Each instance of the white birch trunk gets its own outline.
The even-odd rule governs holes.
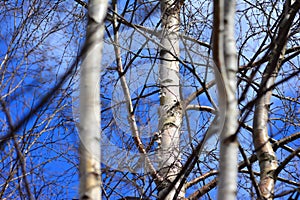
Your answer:
[[[224,85],[220,88],[220,79],[217,84],[219,92],[219,105],[226,105],[226,109],[222,107],[220,109],[220,115],[225,115],[225,122],[220,135],[220,156],[219,171],[218,194],[218,199],[221,200],[225,199],[228,200],[232,200],[236,199],[237,185],[237,168],[238,162],[237,158],[238,146],[237,139],[235,134],[238,127],[238,114],[236,94],[237,88],[236,73],[238,69],[237,61],[236,48],[234,34],[234,26],[235,4],[235,0],[227,0],[215,1],[215,5],[214,14],[216,15],[214,24],[216,32],[214,32],[214,42],[218,43],[214,45],[214,55],[219,72]],[[220,95],[223,94],[222,90],[225,90],[224,96]]]
[[[259,186],[262,198],[269,200],[273,199],[276,176],[274,173],[278,166],[276,155],[274,151],[270,142],[268,133],[269,109],[271,101],[272,90],[266,91],[274,85],[277,76],[282,64],[282,61],[284,58],[287,40],[292,23],[297,13],[300,8],[300,1],[287,1],[285,3],[282,15],[282,20],[280,21],[279,28],[277,35],[274,41],[274,47],[271,52],[270,59],[263,74],[262,82],[261,82],[259,90],[263,95],[257,99],[255,106],[253,124],[253,137],[254,145],[259,163],[260,169],[260,181]]]
[[[180,143],[180,132],[182,117],[182,112],[180,94],[179,63],[173,55],[180,57],[179,56],[179,28],[180,22],[179,15],[181,6],[179,1],[173,0],[161,0],[162,24],[162,28],[161,43],[164,47],[160,53],[161,62],[159,70],[159,76],[161,89],[160,108],[160,117],[159,126],[161,137],[161,145],[158,151],[159,153],[159,173],[164,179],[163,183],[159,186],[159,197],[163,194],[170,184],[174,180],[181,170],[180,153],[179,145]],[[165,198],[166,200],[173,199],[180,181],[178,182]],[[182,190],[179,194],[178,198],[184,197],[184,191]]]
[[[237,187],[237,174],[238,158],[237,160],[238,147],[237,138],[233,135],[236,133],[238,126],[238,111],[236,95],[237,87],[236,75],[238,68],[237,61],[236,48],[234,34],[235,0],[225,0],[224,9],[224,53],[226,76],[222,76],[224,81],[224,85],[226,93],[226,103],[225,121],[223,129],[220,136],[220,162],[219,167],[220,175],[219,173],[218,194],[218,199],[221,200],[221,199],[232,200],[236,199]]]
[[[80,172],[80,199],[101,200],[101,182],[100,159],[100,84],[100,66],[102,55],[101,55],[104,30],[104,20],[106,15],[107,5],[107,1],[101,0],[90,0],[88,10],[88,23],[86,35],[86,42],[83,51],[83,59],[81,67],[80,82],[80,123],[79,127],[80,135],[80,164],[79,168]]]
[[[265,93],[262,97],[258,98],[255,105],[253,123],[253,139],[254,145],[259,163],[260,169],[260,178],[259,187],[261,194],[260,194],[264,199],[269,200],[273,199],[275,182],[274,172],[278,166],[276,155],[269,140],[268,130],[269,112],[270,103],[271,103],[272,90]],[[274,85],[278,72],[281,66],[281,62],[284,57],[285,51],[285,46],[281,55],[276,65],[275,70],[269,70],[272,68],[271,65],[267,65],[265,72],[264,72],[260,90],[264,91]]]
[[[260,181],[259,186],[262,196],[266,199],[273,199],[275,181],[274,172],[278,166],[276,156],[271,144],[269,140],[268,131],[268,115],[269,111],[270,99],[273,91],[268,91],[263,97],[259,98],[255,105],[255,108],[253,124],[253,136],[254,146],[257,152],[257,156],[259,161],[260,169]],[[267,81],[266,88],[274,84],[275,77],[271,77],[271,79]]]

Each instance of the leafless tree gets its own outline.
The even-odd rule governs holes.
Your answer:
[[[29,1],[14,0],[0,2],[0,39],[1,123],[0,148],[1,169],[0,199],[40,199],[85,198],[86,187],[79,192],[79,174],[85,178],[84,165],[89,163],[82,159],[79,166],[79,141],[86,143],[77,133],[84,124],[78,125],[77,114],[81,113],[88,129],[97,124],[99,114],[87,118],[83,114],[101,113],[101,138],[98,130],[89,131],[102,141],[91,145],[81,145],[81,149],[98,152],[101,142],[101,186],[98,179],[94,190],[98,197],[102,189],[102,199],[215,199],[283,199],[296,199],[300,196],[299,151],[299,111],[300,107],[299,74],[299,13],[300,1],[255,1],[249,0],[233,1],[177,1],[173,0],[149,1],[111,1],[105,21],[102,63],[99,56],[87,57],[89,42],[89,35],[101,37],[101,32],[86,30],[86,22],[90,25],[94,23],[97,30],[100,25],[91,16],[89,23],[87,13],[105,14],[92,11],[100,8],[85,0]],[[97,80],[89,88],[94,96],[101,99],[101,111],[84,109],[77,113],[78,81],[79,65],[83,70],[90,61],[95,61],[97,70],[86,81]],[[96,163],[94,178],[99,176],[100,163]],[[82,102],[88,103],[89,95],[82,93]],[[99,88],[96,82],[102,76]],[[100,55],[100,48],[95,54]]]
[[[76,59],[80,41],[79,35],[84,26],[84,9],[75,3],[70,7],[67,1],[14,1],[1,1],[0,5],[1,41],[0,55],[1,85],[1,174],[0,199],[36,199],[63,198],[69,196],[77,196],[77,192],[73,189],[77,184],[72,177],[76,177],[78,165],[76,130],[71,110],[72,101],[70,96],[73,84],[69,79],[76,70],[76,63],[70,68],[72,62]]]

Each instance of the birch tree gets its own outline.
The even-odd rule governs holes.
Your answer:
[[[241,119],[238,123],[239,113],[237,109],[238,103],[243,102],[243,92],[249,93],[247,87],[253,87],[256,83],[245,82],[246,88],[242,92],[242,97],[237,101],[236,97],[238,89],[237,87],[240,82],[244,82],[242,78],[238,80],[235,76],[243,76],[244,66],[237,67],[238,63],[235,44],[234,30],[235,2],[227,1],[215,3],[216,7],[214,11],[217,20],[214,24],[214,34],[219,33],[213,36],[213,48],[214,54],[218,68],[217,72],[221,74],[219,78],[221,84],[226,88],[225,93],[219,93],[220,97],[219,101],[225,101],[225,107],[221,107],[220,111],[225,117],[225,123],[224,127],[219,127],[222,129],[221,146],[220,170],[219,183],[219,198],[225,198],[234,199],[236,196],[237,188],[243,188],[242,184],[238,185],[237,180],[237,166],[242,173],[249,174],[250,178],[248,183],[252,183],[258,197],[260,196],[256,181],[257,172],[252,170],[252,163],[255,162],[255,156],[247,157],[241,144],[239,147],[240,151],[243,156],[244,162],[237,163],[237,149],[238,147],[237,138],[243,128],[243,137],[245,137],[244,130],[253,131],[252,127],[246,124],[243,117],[248,116],[245,109],[241,109]],[[165,191],[169,192],[168,198],[176,192],[180,194],[184,197],[184,190],[189,188],[209,177],[216,175],[216,171],[212,170],[204,175],[189,181],[185,184],[182,191],[176,191],[177,183],[171,184],[173,180],[168,180],[164,174],[168,174],[170,178],[173,174],[181,175],[186,169],[182,166],[178,164],[177,172],[173,173],[182,156],[177,151],[178,147],[177,138],[167,137],[166,130],[173,130],[169,127],[176,127],[178,126],[166,126],[166,129],[161,130],[163,115],[167,113],[168,105],[161,104],[160,111],[160,133],[162,143],[159,148],[160,156],[159,174],[163,176],[162,184],[156,181],[159,197],[165,197]],[[176,77],[163,83],[162,69],[165,63],[179,65],[181,61],[176,50],[178,39],[175,37],[168,52],[160,52],[160,59],[162,59],[160,67],[160,76],[159,81],[161,101],[165,99],[165,94],[172,89],[174,99],[170,98],[174,103],[172,114],[177,112],[178,120],[182,119],[182,113],[177,111],[176,106],[180,107],[183,100],[177,92],[176,84],[170,84],[178,79]],[[189,199],[197,199],[203,195],[207,194],[210,190],[216,186],[217,181],[214,179],[190,195]],[[141,31],[155,35],[155,31],[131,23],[130,26]],[[162,44],[170,39],[166,36],[160,40]],[[164,28],[164,18],[162,17],[163,34],[166,32]],[[251,102],[244,107],[251,110]],[[169,125],[175,124],[175,116]],[[139,179],[138,177],[133,184],[133,188],[138,187],[134,185]],[[134,108],[128,113],[133,113],[135,104],[130,105]],[[162,146],[169,147],[165,144],[171,144],[169,150]],[[252,64],[254,69],[257,63],[250,63],[248,67]],[[168,20],[170,27],[176,27],[170,25],[173,20]],[[187,108],[196,108],[197,106],[192,105]],[[180,177],[172,176],[178,178],[175,180],[180,182]],[[164,59],[165,55],[169,55],[168,59]],[[171,12],[167,17],[173,17]],[[171,185],[176,185],[169,191]],[[166,92],[163,88],[170,88]],[[198,157],[194,153],[191,157]],[[120,17],[120,23],[124,19]],[[165,86],[168,81],[171,83]],[[142,98],[142,95],[135,98]],[[164,45],[161,49],[166,49]],[[243,56],[239,51],[239,56]],[[176,128],[172,133],[176,133]],[[168,165],[168,160],[172,161]],[[214,109],[206,109],[211,111]],[[225,153],[229,149],[229,153]],[[131,99],[132,103],[135,100]],[[176,99],[179,99],[179,104]],[[181,123],[178,127],[181,128]],[[202,163],[199,160],[198,164]],[[179,71],[175,73],[180,74]]]
[[[257,155],[260,167],[260,180],[259,187],[261,192],[262,198],[267,199],[274,199],[274,189],[276,178],[276,170],[278,167],[277,157],[272,147],[269,137],[268,133],[269,109],[271,103],[272,89],[275,83],[279,71],[282,66],[282,62],[285,56],[287,39],[290,31],[291,26],[296,14],[300,7],[300,1],[286,1],[284,5],[283,14],[282,12],[278,31],[276,34],[275,38],[272,42],[272,48],[269,61],[263,73],[258,95],[255,105],[254,117],[253,122],[253,137],[254,145]]]
[[[43,0],[26,1],[16,0],[12,1],[0,1],[0,87],[0,199],[7,199],[73,199],[82,199],[94,194],[92,198],[115,199],[147,199],[170,198],[203,199],[232,198],[236,195],[236,199],[299,199],[299,149],[299,112],[300,107],[299,80],[299,1],[236,1],[236,6],[230,1],[194,1],[190,0],[180,1],[171,0],[161,1],[111,1],[104,24],[97,21],[97,16],[106,13],[98,10],[103,7],[88,6],[88,1],[76,0]],[[89,114],[82,121],[95,137],[90,143],[82,139],[90,134],[77,135],[77,111],[73,108],[78,107],[76,82],[77,64],[82,64],[81,69],[95,62],[87,71],[88,78],[81,80],[94,81],[94,85],[83,88],[81,92],[90,92],[91,98],[82,99],[82,103],[91,103],[99,107],[99,81],[101,93],[101,109],[82,109],[82,114]],[[215,58],[217,81],[206,73],[212,57]],[[94,153],[93,161],[87,157],[79,159],[78,146],[81,139],[81,154]],[[100,42],[104,34],[104,54],[100,65],[100,46],[92,42]],[[89,30],[85,33],[85,13],[89,11],[94,13],[90,15]],[[106,139],[102,146],[101,171],[99,156],[99,142],[105,135]],[[86,36],[93,36],[83,48],[83,57],[78,55]],[[222,129],[222,138],[212,137],[203,143],[203,139],[215,134]],[[79,176],[94,188],[82,181],[80,195],[78,190]],[[82,168],[92,163],[96,166],[89,172]],[[225,116],[226,122],[223,130],[221,114]],[[114,101],[115,95],[122,93],[120,100]],[[218,124],[215,132],[209,132],[214,124]],[[87,49],[92,45],[96,55]],[[112,153],[108,147],[113,147],[118,150]],[[236,164],[238,168],[237,180],[235,169]],[[231,174],[225,172],[229,169],[233,169]],[[105,26],[105,33],[101,28],[101,24]],[[233,153],[228,153],[228,149],[233,149]],[[106,163],[105,156],[111,159]],[[126,159],[132,163],[123,163]],[[101,111],[101,128],[99,119]],[[100,81],[99,72],[103,75]],[[233,28],[233,14],[235,19]]]
[[[159,67],[159,78],[161,91],[160,92],[160,109],[159,130],[161,138],[161,143],[159,149],[159,173],[163,176],[164,180],[159,187],[159,195],[163,193],[166,188],[168,188],[169,184],[174,181],[176,177],[179,173],[181,168],[180,153],[180,132],[182,120],[182,112],[180,92],[179,61],[175,58],[179,56],[179,42],[180,10],[182,2],[171,0],[161,0],[162,26],[161,43],[163,47],[160,51],[160,55],[161,63]],[[164,199],[173,199],[178,185],[177,183],[176,185]],[[177,198],[184,198],[184,191],[182,191]]]
[[[101,199],[101,182],[100,159],[100,84],[100,66],[102,55],[101,55],[104,31],[104,23],[108,2],[103,0],[90,0],[88,6],[88,21],[85,45],[83,49],[83,59],[81,68],[80,83],[80,141],[80,167],[79,165],[80,173],[80,199]]]
[[[213,47],[214,59],[217,66],[217,70],[221,73],[218,81],[219,101],[224,101],[221,106],[225,105],[226,109],[223,107],[220,108],[220,115],[225,115],[225,121],[221,131],[220,140],[219,182],[218,185],[218,199],[235,199],[237,190],[236,188],[237,182],[237,137],[236,133],[238,126],[238,115],[236,94],[237,88],[236,75],[238,67],[237,66],[237,59],[234,32],[235,1],[227,0],[214,1],[214,18]],[[221,84],[224,84],[224,92],[223,94]]]

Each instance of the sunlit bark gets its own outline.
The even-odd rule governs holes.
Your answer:
[[[262,197],[266,199],[273,199],[274,192],[274,188],[276,179],[274,172],[278,168],[277,158],[275,153],[270,142],[268,132],[269,110],[271,102],[272,90],[271,88],[274,84],[277,76],[282,64],[285,55],[286,49],[286,44],[290,27],[292,23],[296,13],[299,8],[300,2],[292,3],[292,5],[290,1],[286,1],[283,12],[279,30],[275,39],[273,43],[273,47],[268,64],[263,74],[258,94],[260,97],[256,100],[253,122],[253,137],[254,145],[257,155],[260,167],[260,181],[259,186],[261,193]]]
[[[218,199],[225,199],[227,200],[236,199],[237,185],[237,141],[235,133],[236,133],[238,126],[238,115],[236,93],[237,87],[236,76],[237,68],[238,70],[234,32],[235,1],[227,0],[214,1],[214,41],[214,49],[213,49],[215,61],[219,72],[216,72],[216,74],[220,73],[220,78],[216,76],[223,81],[218,80],[219,102],[220,106],[220,116],[224,115],[225,121],[221,131],[220,140],[219,183],[218,184]],[[221,86],[222,82],[224,86]],[[225,90],[223,94],[223,90]]]
[[[215,85],[224,86],[222,78],[218,77],[219,82],[208,82],[211,77],[202,77],[202,58],[210,57],[213,44],[219,55],[214,53],[214,57],[220,59],[222,76],[226,76],[224,50],[234,50],[224,42],[224,26],[215,26],[214,33],[218,28],[219,42],[211,41],[212,15],[224,17],[224,10],[212,11],[212,1],[185,1],[180,10],[181,53],[178,59],[173,51],[165,63],[180,59],[181,104],[184,119],[180,129],[180,155],[177,151],[178,146],[166,151],[168,155],[178,155],[170,158],[184,166],[178,168],[180,174],[173,183],[168,182],[169,171],[158,169],[156,157],[159,143],[158,118],[157,106],[160,87],[156,65],[160,57],[156,51],[163,49],[160,42],[168,37],[164,34],[162,39],[157,40],[162,34],[161,27],[171,24],[170,20],[160,21],[160,1],[112,0],[105,22],[107,40],[101,68],[101,100],[102,132],[110,142],[109,146],[101,147],[103,153],[112,152],[110,162],[103,162],[101,173],[102,182],[100,187],[99,170],[86,171],[88,165],[99,166],[97,154],[95,160],[89,159],[86,151],[99,154],[98,142],[86,142],[88,134],[82,134],[82,144],[81,175],[82,187],[81,198],[74,184],[79,182],[77,174],[79,167],[76,123],[78,114],[77,66],[82,63],[82,53],[79,49],[85,34],[87,10],[103,15],[96,9],[88,8],[88,0],[35,0],[31,1],[17,0],[12,1],[0,1],[0,91],[1,95],[0,108],[0,199],[57,199],[88,198],[88,183],[95,183],[94,191],[99,199],[101,187],[103,199],[157,199],[169,193],[179,193],[180,186],[188,199],[216,199],[217,182],[221,185],[220,177],[218,164],[220,160],[219,149],[208,141],[205,152],[197,154],[205,131],[210,126],[205,137],[216,134],[219,129],[212,129],[212,124],[220,124],[218,113],[225,114],[226,107],[215,106],[212,100],[209,104],[206,98],[214,99]],[[238,69],[239,125],[239,176],[236,199],[296,199],[299,194],[299,107],[300,103],[299,82],[300,51],[299,40],[299,0],[279,1],[249,1],[238,1],[235,17],[235,37],[238,49]],[[165,126],[164,133],[179,134],[171,122],[169,126]],[[224,102],[228,102],[226,90],[217,92]],[[89,130],[91,125],[96,118],[87,117],[85,123]],[[124,95],[120,95],[117,103],[113,98],[120,94],[114,86],[120,87]],[[165,144],[176,143],[176,139],[164,137]],[[97,97],[98,82],[94,80],[94,93]],[[93,108],[85,113],[98,115]],[[175,8],[178,1],[170,2],[170,7]],[[85,95],[83,101],[90,102],[89,96]],[[166,18],[174,16],[174,12],[169,12]],[[95,73],[98,77],[100,62]],[[97,55],[90,58],[101,60]],[[216,116],[214,121],[209,120],[211,116]],[[161,159],[161,166],[167,164]],[[179,181],[181,185],[172,186]],[[224,156],[226,162],[232,162]],[[204,55],[199,57],[193,53]],[[115,115],[119,110],[120,116]]]
[[[86,42],[83,51],[83,59],[81,68],[80,83],[80,152],[80,199],[101,200],[101,182],[100,159],[100,84],[99,86],[100,78],[100,69],[103,34],[104,34],[104,20],[106,15],[107,1],[101,0],[92,0],[89,2],[88,17],[89,16],[86,37]]]
[[[180,132],[182,117],[182,112],[180,94],[179,63],[176,59],[179,55],[179,29],[180,21],[179,16],[181,4],[180,1],[172,0],[161,0],[162,24],[161,44],[165,48],[160,50],[160,55],[161,61],[159,69],[159,78],[161,90],[160,105],[160,115],[159,128],[161,136],[161,144],[159,150],[159,173],[164,177],[164,181],[159,187],[159,197],[163,194],[171,182],[175,179],[177,174],[179,174],[181,168],[180,155],[180,151],[179,147],[180,143]],[[179,184],[179,181],[165,198],[166,200],[173,199]],[[180,191],[178,198],[184,197],[184,191]]]

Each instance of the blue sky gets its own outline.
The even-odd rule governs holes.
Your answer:
[[[7,108],[15,126],[21,120],[58,81],[63,73],[74,59],[81,44],[82,36],[76,33],[79,27],[85,27],[84,20],[74,23],[72,14],[66,12],[68,7],[78,14],[83,13],[82,8],[69,7],[67,2],[41,1],[40,10],[36,10],[37,6],[25,1],[21,5],[21,1],[1,3],[0,10],[1,14],[0,23],[1,27],[0,34],[0,51],[1,75],[1,96],[6,103]],[[78,140],[70,106],[72,103],[70,94],[72,89],[66,81],[63,89],[53,95],[51,99],[36,113],[16,132],[19,143],[26,160],[27,179],[31,186],[32,192],[40,197],[53,194],[53,200],[56,193],[59,200],[63,197],[72,198],[77,196],[78,186],[78,172],[77,168],[78,160],[77,152]],[[4,195],[10,198],[18,198],[19,193],[13,188],[16,188],[22,174],[19,166],[15,166],[11,159],[16,158],[13,150],[10,158],[4,158],[5,153],[1,155],[2,163],[2,172],[1,183],[9,176],[9,169],[16,169],[17,174],[13,175],[13,179]],[[1,110],[0,115],[2,127],[1,136],[7,133],[8,129],[5,114]],[[14,143],[10,142],[5,145],[5,152],[9,153]],[[6,10],[15,7],[19,9]],[[76,23],[78,28],[74,29]],[[44,184],[48,184],[46,188]]]
[[[41,2],[43,10],[35,11],[36,5],[31,5],[27,1],[21,8],[20,1],[15,4],[6,1],[7,8],[19,6],[18,10],[6,11],[0,2],[0,64],[1,96],[6,103],[15,124],[34,107],[40,98],[55,85],[67,68],[76,57],[84,41],[85,29],[85,20],[72,21],[85,14],[85,9],[80,6],[76,7],[72,0],[75,11],[69,6],[71,1],[48,1]],[[65,198],[69,199],[78,197],[78,150],[77,114],[78,76],[71,81],[66,82],[61,90],[56,93],[45,106],[32,116],[17,133],[20,146],[25,154],[28,173],[28,181],[33,185],[32,190],[37,194],[56,194],[57,199]],[[102,88],[102,122],[103,134],[107,135],[107,141],[111,142],[112,148],[105,149],[105,154],[111,153],[120,153],[120,148],[126,148],[128,144],[133,144],[130,137],[130,129],[126,120],[126,109],[122,103],[111,110],[107,108],[119,102],[123,99],[116,73],[109,71],[109,67],[115,67],[113,47],[107,42],[104,48]],[[132,93],[140,92],[144,85],[149,68],[154,68],[148,81],[145,93],[157,90],[157,68],[158,60],[149,62],[140,58],[135,61],[126,77],[130,84]],[[157,130],[159,94],[155,93],[139,103],[136,116],[140,119],[138,124],[146,143],[153,132]],[[271,118],[296,118],[300,116],[288,115],[294,111],[299,115],[299,103],[290,103],[289,105],[273,96],[271,108]],[[122,46],[127,46],[134,54],[144,41],[144,37],[126,27],[121,26]],[[189,121],[193,134],[200,138],[209,124],[203,124],[208,118],[210,114],[191,111]],[[279,139],[286,135],[299,131],[299,126],[288,126],[279,120],[274,120],[270,127],[270,133],[275,139]],[[1,159],[4,159],[0,166],[3,173],[0,177],[1,183],[8,177],[10,168],[14,169],[16,165],[12,162],[17,156],[3,158],[12,148],[12,142],[5,146]],[[187,70],[181,67],[182,76],[183,98],[187,96],[201,86],[192,78]],[[299,78],[295,77],[282,86],[278,86],[282,92],[274,91],[276,93],[291,97],[299,97],[299,91],[295,86],[299,86]],[[206,49],[193,46],[188,49],[193,50],[192,55],[193,61],[199,63],[205,62]],[[247,47],[243,53],[250,57],[258,46],[263,36],[259,35],[254,39],[250,40]],[[17,177],[22,174],[19,167],[5,195],[18,198],[14,190],[18,184]],[[245,147],[249,147],[248,154],[252,154],[251,134],[244,130],[240,135],[240,140]],[[240,34],[236,35],[238,42],[243,39],[248,23],[245,17],[241,15],[242,26],[236,28]],[[144,25],[153,28],[158,23],[159,13],[157,10]],[[139,23],[149,9],[143,10],[143,5],[138,4],[139,10],[132,22]],[[1,135],[7,134],[8,128],[4,113],[0,111]],[[149,43],[141,55],[155,55],[157,46]],[[192,104],[210,105],[206,97],[203,95],[193,101]],[[188,143],[187,121],[185,119],[183,125],[182,141]],[[203,155],[202,158],[208,167],[216,167],[216,162],[211,160],[211,157]],[[283,70],[286,74],[295,67],[287,63],[283,66]],[[124,48],[123,59],[125,65],[133,55],[127,54]],[[207,31],[202,34],[201,38],[209,42],[211,32]],[[197,30],[191,20],[188,27],[189,33],[193,33]],[[124,158],[123,154],[118,154],[118,159],[112,160],[112,166]],[[128,152],[128,157],[136,162],[135,156],[137,151]],[[216,139],[212,139],[207,146],[211,146],[208,151],[216,146]],[[254,91],[250,90],[247,101],[255,97]],[[190,13],[196,12],[198,4],[190,7]],[[211,5],[207,3],[205,13],[209,15]],[[217,97],[213,87],[210,91],[215,101]],[[130,46],[124,38],[133,39],[134,43]],[[24,28],[22,24],[27,13],[29,17]],[[198,74],[205,73],[200,66],[196,68]],[[122,195],[131,195],[135,192],[123,191]],[[120,185],[133,189],[133,187],[124,182]],[[248,63],[246,59],[240,58],[240,64]],[[181,58],[188,57],[186,52],[182,51]],[[299,146],[299,142],[291,143],[291,147]],[[244,9],[243,5],[238,4],[237,10]],[[124,5],[120,3],[118,8],[121,12]],[[108,194],[112,189],[105,185]],[[133,34],[135,38],[129,38],[127,34]],[[46,182],[51,183],[48,187],[43,186]],[[289,110],[280,110],[283,105]],[[133,173],[127,178],[136,178]],[[128,12],[124,17],[128,17],[132,14]],[[113,115],[117,121],[111,122]],[[249,15],[256,14],[253,9]],[[252,121],[248,120],[247,124],[252,125]],[[208,76],[208,82],[214,77]],[[103,174],[103,178],[107,178],[108,174]],[[143,172],[142,168],[138,168],[139,172]],[[131,98],[137,97],[134,93]],[[130,9],[135,5],[130,4]],[[242,47],[239,42],[237,47]],[[296,63],[299,58],[294,58]],[[255,163],[254,170],[258,167]],[[121,141],[121,137],[127,140]],[[151,7],[157,5],[153,3]],[[245,181],[241,177],[240,181]],[[0,184],[1,189],[4,184]]]

